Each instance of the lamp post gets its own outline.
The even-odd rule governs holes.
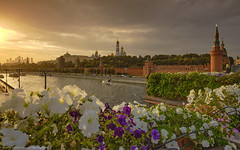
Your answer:
[[[19,89],[20,87],[20,72],[22,72],[22,69],[16,69],[17,72],[19,77],[18,82],[19,80]]]
[[[47,89],[47,76],[48,70],[43,70],[42,72],[44,76],[45,80],[45,89]]]
[[[8,86],[7,81],[7,73],[9,70],[8,69],[4,69],[4,70],[6,73],[6,83],[5,81],[6,85],[6,92],[8,92],[7,89]]]

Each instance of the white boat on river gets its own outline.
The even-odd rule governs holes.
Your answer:
[[[108,85],[112,85],[111,79],[106,79],[108,80],[104,80],[103,79],[102,84]]]

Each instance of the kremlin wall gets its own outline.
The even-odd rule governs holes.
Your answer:
[[[219,37],[218,27],[216,24],[216,28],[215,35],[213,49],[211,50],[210,55],[211,57],[210,64],[202,65],[154,65],[152,61],[150,59],[146,61],[144,66],[142,67],[144,68],[115,68],[115,73],[119,73],[131,75],[142,76],[147,76],[151,74],[149,73],[153,73],[160,72],[158,73],[167,72],[172,73],[179,72],[183,72],[183,73],[196,71],[201,72],[223,72],[223,66],[225,66],[225,68],[229,68],[230,64],[230,60],[228,56],[227,57],[227,52],[224,46],[225,46],[222,39],[222,42],[220,46]],[[116,46],[116,56],[119,56],[119,42],[117,39]],[[100,72],[103,73],[103,67],[101,63],[99,67],[100,68]]]

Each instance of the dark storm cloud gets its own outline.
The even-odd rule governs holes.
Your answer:
[[[99,49],[105,55],[115,51],[115,41],[118,37],[121,43],[125,48],[128,54],[134,55],[143,54],[141,55],[152,54],[181,54],[193,52],[198,53],[209,53],[212,48],[215,28],[215,24],[219,24],[220,36],[224,36],[226,47],[230,55],[239,55],[240,15],[240,1],[236,0],[147,0],[123,0],[119,1],[115,0],[17,0],[0,0],[0,26],[14,30],[24,34],[31,40],[42,41],[58,47],[64,53],[66,48],[75,53],[92,54],[88,51]]]

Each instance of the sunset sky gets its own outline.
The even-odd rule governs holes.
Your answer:
[[[118,39],[128,55],[137,55],[175,54],[198,53],[198,54],[209,53],[212,49],[215,30],[215,24],[218,24],[220,36],[224,38],[225,46],[228,52],[228,55],[233,57],[240,56],[240,0],[0,0],[0,63],[5,63],[7,58],[14,58],[18,56],[27,57],[33,57],[35,61],[54,59],[68,51],[71,54],[90,56],[97,49],[101,55],[107,55],[115,52],[115,43],[118,37]]]

